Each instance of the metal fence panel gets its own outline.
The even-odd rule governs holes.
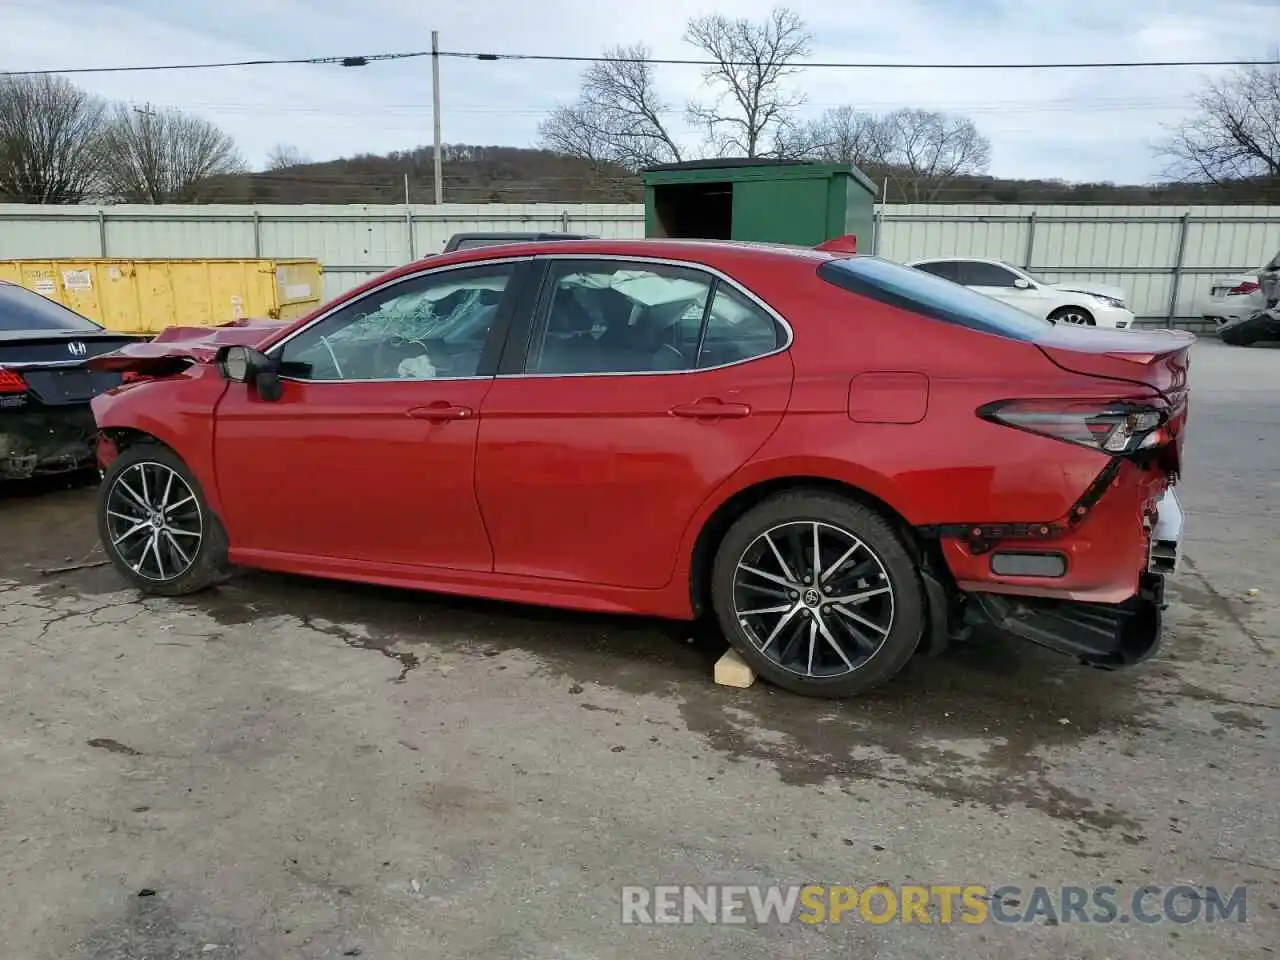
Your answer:
[[[563,231],[617,238],[643,237],[644,215],[642,204],[529,204],[356,205],[125,205],[109,207],[0,205],[0,258],[97,257],[301,257],[318,259],[325,268],[324,294],[330,298],[392,267],[440,251],[452,233],[479,231]],[[1149,323],[1196,321],[1213,276],[1254,271],[1280,248],[1280,206],[1189,206],[906,204],[880,207],[874,236],[864,247],[895,261],[942,255],[993,257],[1017,264],[1051,281],[1092,280],[1125,287],[1135,312]]]

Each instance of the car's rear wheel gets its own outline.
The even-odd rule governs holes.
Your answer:
[[[193,593],[226,579],[228,573],[226,538],[222,526],[207,504],[199,484],[185,463],[168,448],[156,443],[142,443],[126,448],[105,472],[99,491],[98,522],[102,546],[113,565],[135,588],[150,594],[173,596]]]
[[[896,531],[881,515],[851,500],[825,493],[791,492],[774,496],[749,511],[732,526],[719,546],[712,576],[712,600],[717,618],[731,645],[760,676],[782,688],[802,695],[835,698],[857,695],[884,683],[900,671],[920,643],[924,618],[924,596],[916,568]]]
[[[1096,326],[1096,321],[1092,314],[1086,309],[1075,306],[1066,306],[1053,311],[1048,318],[1050,322],[1086,326]]]

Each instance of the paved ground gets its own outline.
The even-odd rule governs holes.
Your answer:
[[[92,490],[12,491],[0,503],[0,915],[6,956],[29,958],[404,958],[913,957],[1020,958],[1258,957],[1280,950],[1280,669],[1280,350],[1228,349],[1210,341],[1195,348],[1193,421],[1183,502],[1190,514],[1189,565],[1175,584],[1172,641],[1160,660],[1127,674],[1088,673],[1025,645],[990,643],[910,667],[898,682],[868,699],[832,706],[758,687],[735,693],[710,684],[711,653],[651,623],[557,614],[250,574],[193,602],[138,601],[107,568],[41,576],[40,568],[93,557]],[[1021,885],[1004,912],[1016,914],[1033,887],[1116,885],[1121,909],[1142,885],[1248,885],[1246,923],[954,925],[621,926],[621,885],[679,883],[874,883]]]

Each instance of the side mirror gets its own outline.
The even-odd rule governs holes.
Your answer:
[[[274,401],[279,399],[282,393],[282,385],[279,379],[276,364],[264,354],[250,347],[235,345],[222,348],[217,355],[215,362],[224,378],[233,382],[253,383],[260,398],[267,401]]]
[[[1032,286],[1026,279],[1019,277],[1014,280],[1014,286],[1019,289],[1028,289]]]

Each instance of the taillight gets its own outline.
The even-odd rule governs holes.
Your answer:
[[[1173,440],[1167,411],[1141,403],[1118,401],[1020,399],[994,402],[978,409],[978,415],[989,421],[1118,456],[1154,449]]]
[[[1260,290],[1260,284],[1255,281],[1244,281],[1228,290],[1228,295],[1247,295]]]
[[[25,393],[28,389],[28,385],[20,373],[0,367],[0,394],[8,394]]]

